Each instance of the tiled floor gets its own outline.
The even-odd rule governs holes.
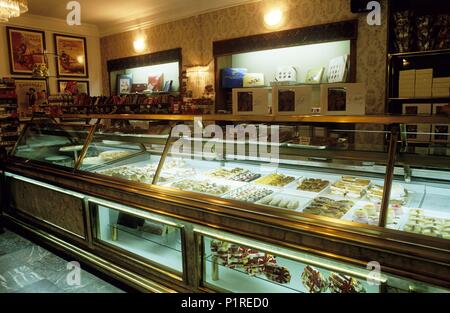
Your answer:
[[[85,271],[81,270],[79,285],[76,282],[75,270],[69,266],[67,261],[15,234],[7,230],[6,232],[0,235],[0,293],[121,293],[123,291]]]

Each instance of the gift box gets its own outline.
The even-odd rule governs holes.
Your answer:
[[[319,87],[315,88],[312,86],[301,86],[283,87],[279,87],[274,87],[272,92],[273,96],[273,111],[274,115],[303,115],[312,114],[313,107],[320,107],[320,92]]]
[[[266,115],[271,112],[272,100],[272,88],[237,88],[233,89],[233,115]]]
[[[364,84],[358,83],[340,83],[336,84],[323,84],[321,87],[321,110],[323,115],[365,115],[366,95],[366,88]]]
[[[243,86],[243,82],[244,76],[247,72],[247,69],[243,68],[225,68],[221,70],[222,88],[232,89],[233,88],[242,88]]]

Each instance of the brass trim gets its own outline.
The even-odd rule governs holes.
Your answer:
[[[389,208],[391,191],[394,175],[394,169],[396,160],[397,152],[396,154],[397,146],[397,142],[399,138],[399,132],[397,128],[392,128],[391,135],[389,145],[389,149],[388,156],[389,154],[388,164],[386,167],[386,173],[384,181],[383,197],[382,199],[380,217],[379,223],[379,227],[385,228],[387,220]]]
[[[279,123],[340,123],[387,124],[450,124],[450,117],[435,115],[437,116],[416,116],[388,115],[342,116],[299,115],[287,116],[273,116],[269,115],[253,116],[218,115],[203,115],[199,116],[193,115],[136,114],[119,114],[115,115],[99,114],[69,114],[60,116],[69,119],[92,118],[109,119],[140,120],[154,120],[177,121],[194,121],[194,119],[200,117],[205,121],[243,122],[256,122]]]

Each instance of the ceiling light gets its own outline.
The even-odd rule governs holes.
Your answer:
[[[282,23],[283,19],[283,13],[281,9],[277,8],[278,9],[273,9],[266,13],[264,17],[264,21],[267,26],[272,27],[278,26]]]
[[[144,38],[137,38],[133,43],[134,49],[136,52],[140,52],[144,51],[146,46]]]
[[[8,22],[9,19],[14,17],[18,17],[23,13],[27,12],[28,10],[28,5],[27,0],[0,0],[0,22]]]

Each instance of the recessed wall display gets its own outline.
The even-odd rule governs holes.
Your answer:
[[[86,38],[82,37],[78,37],[56,34],[54,36],[56,53],[57,53],[59,57],[57,63],[57,71],[58,77],[81,77],[85,78],[88,77],[88,68],[87,51]]]
[[[58,83],[58,89],[59,93],[63,93],[75,95],[78,94],[85,94],[89,95],[90,94],[89,87],[89,82],[87,81],[75,81],[63,80],[59,80]]]
[[[270,111],[272,103],[272,93],[270,88],[234,88],[233,91],[233,114],[238,115],[267,115]]]
[[[31,75],[34,64],[45,62],[44,53],[46,47],[45,44],[45,32],[27,29],[7,27],[8,50],[9,52],[10,68],[11,74],[27,75]]]
[[[352,84],[325,84],[321,86],[321,100],[322,114],[327,115],[365,115],[365,106],[366,88],[364,84],[358,83]]]

